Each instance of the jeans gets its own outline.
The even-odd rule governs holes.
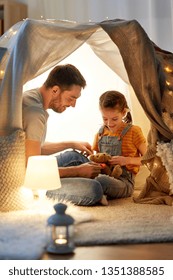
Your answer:
[[[123,197],[127,197],[131,195],[133,190],[133,183],[125,178],[121,177],[120,179],[116,179],[111,177],[107,175],[100,174],[99,176],[93,179],[78,177],[65,178],[61,178],[61,188],[56,190],[47,191],[47,195],[48,197],[59,201],[63,201],[70,202],[76,205],[85,206],[89,206],[96,205],[101,199],[104,193],[110,199]],[[88,158],[84,156],[76,151],[67,151],[62,153],[56,157],[59,168],[60,167],[74,166],[89,162]]]

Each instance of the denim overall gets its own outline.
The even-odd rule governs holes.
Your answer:
[[[122,139],[124,136],[128,131],[131,128],[132,124],[128,124],[122,131],[120,135],[121,136],[102,136],[104,129],[105,126],[102,126],[99,130],[99,140],[98,142],[99,152],[111,154],[109,155],[114,156],[120,156],[122,153]],[[133,182],[133,174],[127,170],[125,166],[122,167],[123,171],[123,172],[121,176],[128,179],[129,181]]]
[[[133,180],[133,175],[131,172],[127,171],[125,167],[123,167],[123,173],[118,180],[108,176],[104,175],[99,176],[94,179],[79,177],[65,178],[61,178],[61,188],[57,189],[58,190],[47,191],[47,196],[52,199],[58,199],[58,201],[69,201],[76,205],[85,205],[89,206],[97,204],[105,194],[109,199],[126,197],[130,196],[133,190],[134,181]],[[119,137],[103,136],[102,135],[104,127],[100,129],[99,133],[100,133],[99,145],[100,151],[109,153],[112,155],[121,155],[121,151],[122,139],[123,137],[131,126],[131,124],[124,129]],[[89,159],[76,151],[66,151],[56,156],[59,167],[63,167],[79,165],[89,161]]]

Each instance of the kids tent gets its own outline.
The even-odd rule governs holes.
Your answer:
[[[172,206],[173,179],[172,178],[172,147],[173,129],[172,110],[171,106],[173,91],[172,83],[173,73],[173,54],[169,52],[162,50],[151,41],[144,30],[136,20],[127,21],[118,19],[105,21],[97,23],[91,23],[81,24],[67,21],[45,20],[35,20],[27,19],[11,27],[0,39],[0,76],[1,80],[0,91],[0,196],[1,202],[0,211],[8,211],[25,207],[25,202],[22,196],[21,189],[25,173],[25,134],[22,127],[22,96],[23,86],[26,82],[43,73],[57,64],[85,43],[89,45],[95,54],[128,84],[132,87],[137,98],[151,124],[151,126],[148,136],[148,149],[146,154],[143,158],[143,162],[147,165],[150,171],[150,175],[147,179],[139,196],[133,199],[137,203],[153,203],[157,204],[164,203]]]

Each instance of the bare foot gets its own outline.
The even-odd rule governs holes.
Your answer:
[[[100,199],[100,204],[105,205],[103,206],[108,206],[108,201],[105,195],[104,194],[101,200]]]

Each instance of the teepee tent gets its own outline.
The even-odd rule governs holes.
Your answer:
[[[172,92],[173,54],[160,49],[150,40],[145,32],[138,22],[134,20],[129,21],[123,20],[110,20],[98,23],[79,24],[74,22],[49,20],[35,20],[27,19],[18,23],[6,32],[0,39],[0,56],[1,60],[0,67],[1,82],[0,97],[0,170],[1,174],[0,179],[0,195],[2,203],[1,210],[20,208],[23,202],[20,192],[20,187],[23,181],[25,172],[25,163],[24,132],[22,126],[22,97],[23,85],[30,80],[48,70],[57,64],[85,43],[89,45],[95,54],[105,63],[131,87],[132,87],[138,100],[151,124],[151,128],[148,138],[148,150],[144,158],[144,161],[148,166],[152,174],[147,178],[146,183],[139,197],[135,199],[136,202],[145,203],[162,203],[171,204],[172,200],[171,193],[173,188],[171,178],[171,174],[168,176],[169,163],[167,167],[165,162],[162,147],[166,142],[168,154],[171,147],[171,140],[173,136],[171,104],[172,98]],[[153,198],[151,192],[157,193]]]

